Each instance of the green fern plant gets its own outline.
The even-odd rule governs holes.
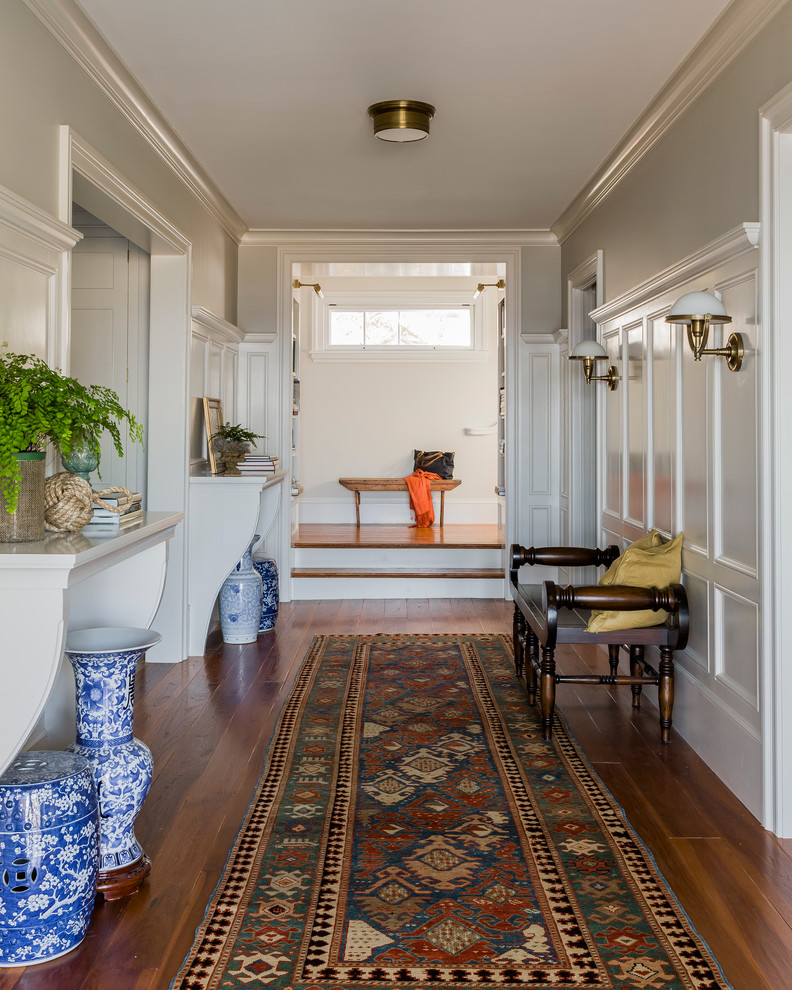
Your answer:
[[[74,448],[88,450],[100,457],[100,442],[105,432],[109,433],[116,451],[123,457],[120,423],[127,422],[130,441],[143,443],[143,428],[133,415],[121,406],[118,396],[113,390],[99,385],[84,386],[77,379],[68,377],[36,356],[9,352],[5,342],[0,349],[0,496],[8,513],[14,513],[18,503],[21,475],[16,453],[28,451],[44,451],[49,441],[58,446],[63,455],[68,456]]]

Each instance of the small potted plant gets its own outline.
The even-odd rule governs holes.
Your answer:
[[[84,386],[77,379],[68,377],[36,356],[9,352],[5,343],[0,350],[0,542],[16,542],[44,538],[44,463],[46,444],[52,441],[66,458],[74,448],[84,448],[99,456],[101,437],[108,432],[119,455],[124,456],[119,424],[126,422],[132,442],[142,442],[142,427],[131,413],[122,407],[116,393],[108,388],[96,385]]]
[[[265,439],[265,435],[260,435],[245,429],[239,424],[233,425],[225,422],[210,438],[214,448],[223,456],[226,474],[240,474],[236,467],[237,463],[249,452],[253,443],[258,439]]]

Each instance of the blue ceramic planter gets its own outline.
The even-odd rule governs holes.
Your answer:
[[[0,966],[22,966],[57,958],[77,946],[84,938],[94,904],[99,860],[99,818],[96,790],[90,766],[83,756],[61,752],[39,751],[20,754],[0,778]]]
[[[268,631],[274,628],[277,619],[279,604],[279,593],[278,572],[276,562],[268,558],[253,558],[253,567],[260,576],[262,583],[262,601],[258,632]]]
[[[231,644],[242,644],[255,642],[258,634],[261,613],[262,581],[252,564],[252,550],[260,538],[257,534],[253,539],[240,560],[223,583],[219,596],[219,607],[222,633],[224,642]]]
[[[98,888],[108,900],[136,891],[150,871],[150,864],[134,834],[134,823],[151,783],[153,767],[151,753],[146,745],[133,737],[134,676],[137,663],[146,650],[160,641],[160,635],[147,629],[127,628],[98,628],[72,632],[67,637],[65,652],[75,671],[77,702],[77,740],[69,749],[85,757],[91,766],[97,788],[101,820],[100,865]]]

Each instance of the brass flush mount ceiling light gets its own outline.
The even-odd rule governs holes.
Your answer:
[[[381,140],[399,143],[417,142],[429,136],[430,121],[436,113],[435,107],[427,103],[409,100],[389,100],[370,105],[367,111],[373,122],[375,137]]]

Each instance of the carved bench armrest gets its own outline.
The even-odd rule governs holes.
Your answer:
[[[527,548],[514,543],[510,549],[510,568],[513,584],[516,584],[516,572],[522,565],[541,565],[569,567],[610,565],[619,555],[618,546],[612,545],[604,549],[575,547],[533,547]]]
[[[544,598],[546,607],[555,608],[578,608],[602,610],[628,611],[649,609],[654,611],[663,610],[673,613],[687,610],[687,599],[683,586],[676,584],[663,588],[647,588],[625,585],[595,586],[560,586],[551,582],[546,582]]]

